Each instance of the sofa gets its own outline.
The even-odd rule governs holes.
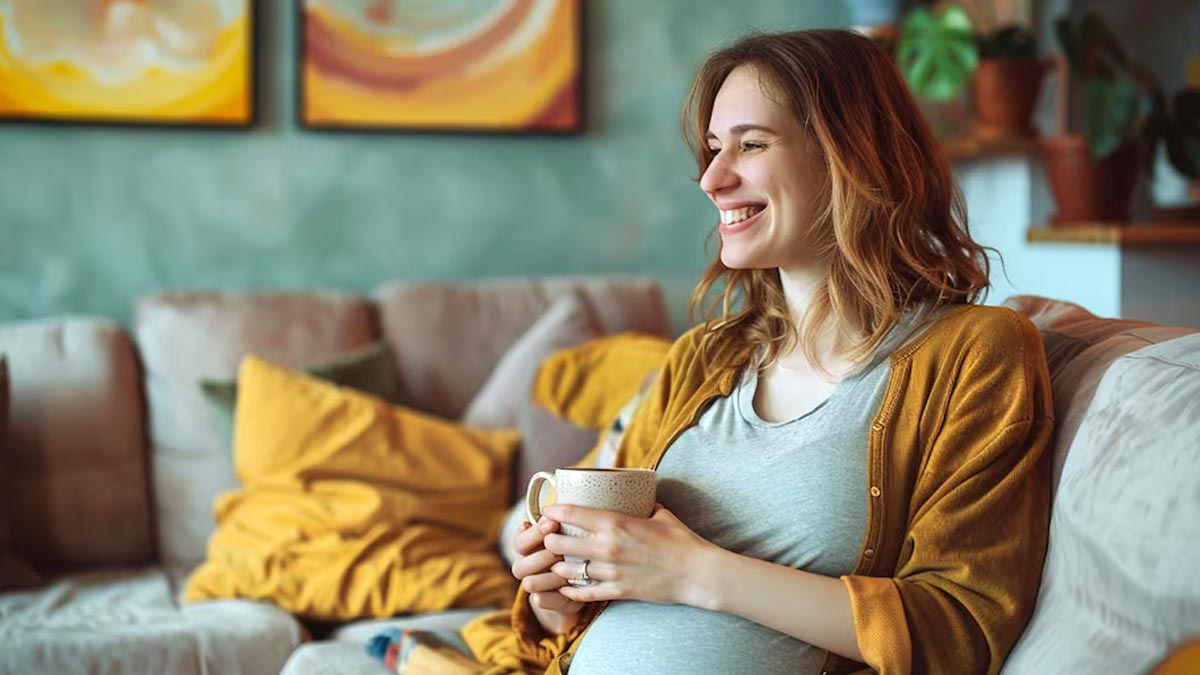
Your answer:
[[[395,357],[399,404],[456,421],[507,353],[558,299],[568,294],[586,299],[603,334],[625,331],[665,336],[669,328],[662,293],[653,281],[639,278],[550,278],[437,283],[405,282],[386,285],[369,294],[166,292],[138,301],[131,331],[105,318],[71,316],[0,324],[0,353],[7,362],[10,385],[8,424],[0,430],[0,549],[0,566],[28,564],[26,582],[0,592],[0,673],[387,673],[363,646],[386,629],[454,630],[489,610],[477,608],[326,624],[300,620],[270,603],[238,599],[180,604],[184,581],[203,559],[213,527],[212,506],[218,495],[237,487],[228,437],[196,383],[207,378],[232,378],[242,357],[250,352],[295,369],[383,339]],[[1050,547],[1035,614],[1004,667],[1004,673],[1143,673],[1200,629],[1200,414],[1200,331],[1095,317],[1071,304],[1021,295],[1004,303],[1032,320],[1043,334],[1053,383],[1057,429]]]
[[[662,293],[653,281],[633,277],[516,279],[468,283],[394,283],[367,294],[166,292],[137,301],[131,333],[114,321],[92,317],[62,317],[0,324],[0,350],[9,364],[11,391],[10,422],[0,445],[0,514],[6,515],[11,553],[42,575],[43,584],[0,593],[0,673],[278,673],[301,642],[327,627],[306,625],[269,603],[234,600],[182,605],[177,601],[188,574],[204,559],[215,497],[236,487],[228,432],[197,385],[204,379],[232,378],[244,354],[255,353],[281,365],[300,368],[382,340],[389,345],[399,382],[398,403],[451,420],[457,420],[510,348],[560,298],[570,295],[585,300],[600,333],[631,332],[665,336],[668,324]],[[338,626],[333,640],[360,640],[347,656],[349,671],[380,672],[381,665],[366,656],[360,643],[381,627],[379,622]],[[478,614],[478,610],[422,619],[440,625]],[[292,672],[329,672],[302,663]]]

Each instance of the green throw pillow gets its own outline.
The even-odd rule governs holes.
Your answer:
[[[390,350],[386,342],[380,341],[368,346],[342,355],[329,362],[309,366],[302,369],[305,373],[340,386],[352,388],[378,397],[392,404],[399,403],[400,387]],[[202,393],[221,417],[231,438],[237,399],[237,382],[228,380],[201,380],[200,385]]]

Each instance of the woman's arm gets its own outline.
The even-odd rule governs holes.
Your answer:
[[[692,594],[699,606],[715,611],[733,614],[791,636],[815,646],[859,662],[864,660],[858,645],[848,589],[841,580],[773,563],[719,549],[701,555],[697,563],[697,577],[692,580]]]
[[[644,460],[651,454],[657,434],[663,423],[674,381],[673,374],[692,358],[700,331],[696,328],[673,343],[662,367],[626,430],[617,459],[617,466],[644,466]],[[561,655],[604,607],[601,603],[588,604],[581,609],[577,620],[559,623],[544,615],[543,608],[533,604],[531,593],[520,587],[512,608],[512,623],[515,635],[514,645],[518,655],[525,663],[537,663],[545,667],[557,656]],[[657,348],[647,343],[644,347],[652,351]]]
[[[810,573],[726,551],[699,537],[660,504],[650,519],[632,518],[619,514],[573,506],[556,505],[545,508],[547,518],[575,525],[595,534],[585,540],[552,533],[545,537],[545,547],[557,555],[576,555],[589,560],[588,575],[601,583],[586,587],[562,587],[559,592],[573,600],[588,602],[630,598],[665,604],[683,604],[740,616],[857,661],[862,661],[851,611],[849,591],[841,580]],[[551,570],[565,578],[577,578],[583,574],[579,563],[559,562]]]

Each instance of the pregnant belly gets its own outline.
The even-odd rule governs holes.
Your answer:
[[[584,636],[570,664],[569,675],[609,675],[615,673],[626,675],[728,675],[732,673],[754,673],[764,675],[802,675],[819,673],[824,657],[824,652],[801,641],[742,618],[681,605],[662,605],[631,601],[612,603],[594,622]]]

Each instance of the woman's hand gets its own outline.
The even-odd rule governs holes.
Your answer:
[[[563,586],[559,592],[570,600],[584,602],[630,599],[666,604],[685,604],[708,608],[712,592],[704,584],[706,576],[704,569],[722,550],[693,532],[661,504],[657,504],[651,518],[635,518],[612,512],[569,505],[546,506],[545,516],[553,521],[577,526],[592,533],[588,538],[576,538],[549,532],[544,539],[545,549],[554,556],[578,556],[588,561],[587,576],[598,583],[582,587]],[[559,560],[550,568],[564,582],[582,577],[582,563],[567,562]]]
[[[512,573],[520,582],[523,589],[530,593],[530,605],[542,626],[549,632],[561,634],[573,626],[583,606],[582,602],[565,597],[559,590],[566,585],[566,580],[551,571],[552,566],[562,561],[562,557],[545,549],[543,545],[546,536],[557,531],[558,523],[543,516],[535,528],[527,521],[523,522],[514,542],[517,557],[512,566]]]

